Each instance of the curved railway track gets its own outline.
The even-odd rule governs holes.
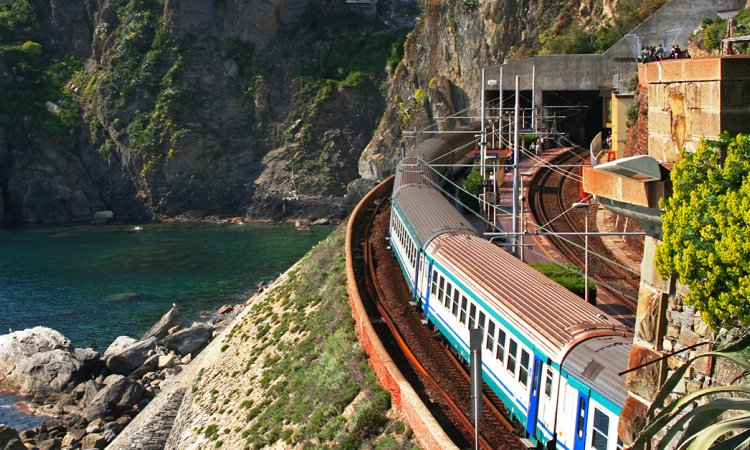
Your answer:
[[[572,203],[578,200],[579,184],[577,171],[575,167],[553,168],[554,165],[569,165],[580,164],[583,160],[582,153],[564,152],[550,160],[548,165],[541,167],[530,184],[528,195],[531,212],[537,224],[548,224],[545,231],[562,232],[581,232],[585,231],[584,220],[588,221],[588,231],[596,231],[596,208],[584,208],[567,211]],[[608,296],[632,311],[636,308],[639,283],[639,277],[608,261],[614,258],[598,236],[589,236],[589,251],[607,257],[603,259],[599,273],[591,276],[598,284],[598,289],[607,291]],[[584,236],[567,236],[566,239],[550,237],[556,248],[570,261],[583,270],[585,263]]]
[[[380,199],[378,204],[367,208],[363,213],[370,216],[366,228],[357,232],[357,259],[361,261],[357,270],[362,292],[371,304],[367,305],[372,322],[382,322],[381,330],[387,327],[389,336],[380,336],[384,342],[390,341],[394,344],[389,351],[400,351],[409,367],[404,372],[413,370],[412,385],[417,382],[423,385],[414,387],[428,404],[432,412],[444,425],[446,431],[460,447],[470,446],[473,441],[473,425],[469,417],[470,405],[469,397],[470,383],[466,370],[455,358],[435,337],[432,330],[422,323],[422,317],[415,308],[407,303],[409,292],[396,261],[387,245],[389,212],[387,199]],[[513,431],[513,426],[506,418],[500,407],[494,405],[499,401],[489,389],[485,389],[484,418],[480,427],[480,448],[485,449],[521,449],[525,448]]]

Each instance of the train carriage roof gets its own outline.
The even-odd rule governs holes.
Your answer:
[[[464,274],[459,280],[486,302],[523,335],[532,341],[540,350],[557,363],[561,362],[569,350],[583,340],[599,335],[630,334],[629,330],[614,319],[606,315],[563,287],[495,245],[476,235],[461,235],[449,233],[438,236],[430,244],[428,252],[452,274],[460,272]]]
[[[416,184],[403,186],[394,193],[392,201],[394,206],[405,218],[411,229],[420,248],[427,244],[437,235],[448,232],[476,234],[476,230],[464,216],[460,214],[440,192],[431,186]]]
[[[630,350],[632,346],[632,337],[620,336],[603,336],[586,340],[575,346],[568,354],[562,364],[563,370],[577,379],[583,382],[615,405],[624,405],[628,392],[625,386],[625,376],[617,374],[626,370]],[[620,411],[613,411],[619,414]]]
[[[407,157],[400,161],[396,169],[394,185],[393,189],[394,195],[402,186],[414,184],[422,184],[432,186],[437,182],[439,178],[431,168],[421,159],[414,157]]]
[[[441,159],[444,159],[448,153],[450,153],[453,149],[449,142],[441,139],[433,139],[427,139],[421,142],[410,156],[418,157],[428,163],[442,163]]]

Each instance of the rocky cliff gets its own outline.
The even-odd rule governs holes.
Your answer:
[[[116,219],[147,219],[168,216],[247,215],[253,218],[316,217],[342,217],[347,184],[357,177],[356,160],[371,136],[385,104],[378,85],[392,45],[404,35],[349,11],[344,3],[326,0],[230,1],[190,0],[110,0],[99,1],[18,0],[0,6],[0,82],[6,107],[0,108],[0,189],[5,223],[89,220],[96,210],[113,209]]]
[[[408,2],[380,2],[377,19],[353,13],[342,0],[74,0],[16,0],[0,5],[0,202],[2,223],[90,220],[94,211],[112,210],[117,220],[240,214],[251,218],[338,217],[347,213],[351,198],[393,169],[400,149],[414,142],[402,138],[402,130],[448,129],[460,121],[440,119],[463,110],[462,116],[476,116],[480,68],[533,55],[558,35],[605,29],[617,4],[657,4],[660,0],[553,1],[549,0],[426,0],[419,20],[402,46],[404,35],[393,23],[407,24],[417,9]]]
[[[608,25],[618,2],[614,0],[594,1],[505,0],[493,1],[465,0],[427,0],[424,4],[424,15],[410,34],[405,45],[405,56],[389,84],[388,105],[374,137],[359,160],[360,172],[364,178],[378,179],[391,172],[396,165],[401,147],[415,144],[414,139],[401,137],[404,130],[441,130],[454,128],[458,120],[440,120],[451,115],[475,117],[464,121],[478,120],[482,68],[528,57],[538,53],[551,38],[571,29],[578,35],[589,29],[596,30]],[[623,3],[639,4],[648,2],[623,0]]]

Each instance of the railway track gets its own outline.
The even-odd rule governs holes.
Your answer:
[[[413,371],[411,382],[422,384],[414,387],[459,447],[469,447],[473,442],[473,424],[469,418],[470,404],[469,398],[470,383],[466,370],[455,358],[435,337],[432,330],[421,322],[422,317],[415,308],[407,303],[409,293],[398,266],[386,243],[389,215],[387,199],[381,199],[377,205],[371,205],[362,213],[369,216],[369,220],[364,220],[368,225],[357,231],[356,240],[358,249],[356,250],[358,281],[363,298],[367,297],[367,307],[371,322],[380,324],[377,328],[382,341],[394,343],[389,353],[400,352],[403,356],[404,363],[409,365],[403,372]],[[513,431],[513,426],[503,415],[502,406],[496,406],[497,397],[486,395],[484,402],[484,417],[480,427],[480,447],[484,449],[520,449],[525,448]],[[485,389],[486,394],[492,393],[489,389]]]
[[[584,221],[588,221],[588,231],[596,231],[596,208],[584,208],[567,211],[574,201],[578,201],[579,183],[580,176],[575,167],[555,168],[551,166],[581,164],[585,152],[580,153],[564,152],[549,161],[549,165],[540,168],[529,187],[528,197],[532,214],[537,224],[546,224],[545,231],[564,232],[581,232],[585,230]],[[597,281],[598,290],[606,290],[608,297],[632,311],[636,308],[639,283],[639,277],[624,270],[620,267],[606,260],[614,258],[598,236],[589,236],[589,251],[604,256],[599,273],[590,277]],[[566,239],[550,237],[556,248],[570,261],[583,270],[585,263],[584,236],[567,236]]]

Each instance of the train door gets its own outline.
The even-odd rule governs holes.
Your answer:
[[[424,260],[424,254],[420,251],[415,259],[416,260],[415,265],[415,269],[413,283],[413,289],[412,296],[415,300],[419,301],[419,279],[420,269]]]
[[[433,261],[430,261],[429,265],[426,269],[427,280],[426,285],[424,288],[424,294],[425,316],[427,313],[427,308],[429,304],[431,296],[432,288],[432,283],[437,283],[437,275],[433,268]]]
[[[579,396],[578,401],[576,415],[575,425],[574,450],[585,450],[587,416],[588,410],[588,396],[584,393],[579,391],[578,396]]]
[[[532,380],[532,385],[530,391],[530,395],[528,415],[526,431],[530,437],[534,438],[536,433],[539,402],[539,397],[541,382],[541,376],[543,364],[541,360],[535,355],[534,358],[534,362]]]

